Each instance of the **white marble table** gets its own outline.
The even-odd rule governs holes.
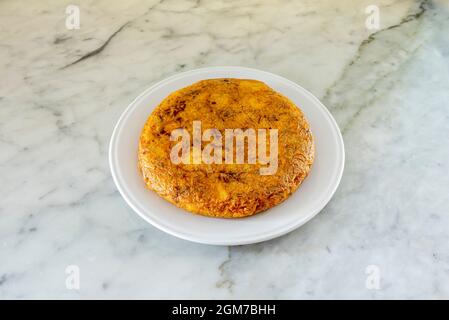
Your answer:
[[[374,3],[380,7],[380,30],[367,30],[365,8],[373,2],[356,0],[250,1],[241,2],[195,1],[77,1],[80,11],[80,29],[66,29],[66,1],[0,1],[0,298],[363,298],[449,298],[449,6],[446,1],[379,0]],[[326,208],[309,223],[284,237],[260,244],[228,248],[193,244],[167,235],[144,222],[125,203],[116,190],[108,168],[108,142],[115,122],[129,102],[152,83],[180,71],[215,65],[238,65],[262,69],[282,75],[309,89],[326,104],[342,128],[347,152],[346,168],[339,190]],[[70,265],[79,269],[80,289],[66,282],[73,274]]]

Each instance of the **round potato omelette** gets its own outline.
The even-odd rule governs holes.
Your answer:
[[[308,123],[300,109],[290,100],[260,81],[243,79],[223,78],[203,80],[174,92],[164,99],[150,115],[141,133],[138,150],[138,166],[147,187],[176,206],[201,215],[224,218],[236,218],[250,216],[268,209],[284,201],[299,187],[310,171],[314,158],[314,144],[312,134]],[[191,137],[184,144],[187,154],[182,154],[182,161],[173,161],[172,155],[173,149],[182,139]],[[251,152],[249,138],[243,134],[251,129],[257,136],[257,152]],[[237,161],[237,144],[238,135],[243,136],[244,157]],[[215,161],[197,161],[208,144],[213,145],[208,151]],[[204,140],[204,132],[209,129],[214,129],[217,133]],[[173,138],[173,133],[178,129],[182,130],[186,135]],[[200,141],[198,145],[198,133],[195,128],[200,124]],[[234,132],[235,136],[228,139],[228,132]],[[266,134],[259,137],[259,131]],[[266,154],[264,159],[259,153]],[[263,167],[268,172],[262,173]]]

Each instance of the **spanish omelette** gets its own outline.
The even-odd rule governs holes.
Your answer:
[[[215,217],[234,218],[250,216],[268,209],[280,203],[290,196],[300,185],[309,173],[314,159],[314,143],[310,127],[301,110],[287,98],[260,81],[245,79],[222,78],[203,80],[171,93],[152,112],[142,130],[138,148],[138,166],[147,187],[163,198],[179,207],[198,214]],[[277,129],[277,171],[270,175],[262,175],[260,169],[267,166],[260,163],[225,163],[225,145],[223,144],[222,163],[174,163],[170,157],[172,148],[179,142],[171,140],[171,135],[174,130],[184,128],[192,138],[194,121],[201,121],[201,130],[216,129],[225,137],[226,129],[264,129],[269,130]],[[249,159],[246,152],[244,158]],[[269,145],[266,150],[271,150]]]

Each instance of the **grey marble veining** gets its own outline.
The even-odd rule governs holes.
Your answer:
[[[355,0],[251,1],[94,1],[79,1],[81,27],[77,30],[66,29],[65,1],[40,1],[36,3],[7,0],[0,4],[0,298],[413,298],[449,298],[449,5],[447,1],[380,0],[375,3],[380,7],[381,30],[367,30],[365,8],[372,2]],[[128,103],[151,84],[177,72],[215,65],[240,65],[274,72],[301,84],[323,100],[339,123],[345,140],[347,160],[342,182],[334,198],[318,216],[299,229],[283,237],[259,244],[227,248],[193,244],[167,235],[145,223],[127,206],[118,193],[109,173],[107,149],[113,126]],[[71,265],[79,266],[80,290],[66,288],[66,268]],[[380,271],[380,289],[367,288],[367,268],[372,264]]]

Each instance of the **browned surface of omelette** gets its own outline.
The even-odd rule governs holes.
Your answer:
[[[289,100],[260,81],[227,78],[204,80],[170,94],[150,115],[141,133],[138,152],[139,167],[147,187],[177,206],[198,214],[217,217],[232,218],[249,216],[268,209],[280,203],[291,195],[309,174],[314,158],[314,147],[312,135],[308,124],[300,109]],[[246,128],[261,129],[278,129],[278,168],[274,175],[260,175],[259,168],[268,165],[254,164],[204,164],[172,164],[170,157],[170,149],[179,142],[170,140],[171,131],[178,128],[186,128],[192,138],[192,123],[201,120],[202,131],[211,128],[217,128],[223,136],[223,160],[225,156],[224,145],[225,129]]]

